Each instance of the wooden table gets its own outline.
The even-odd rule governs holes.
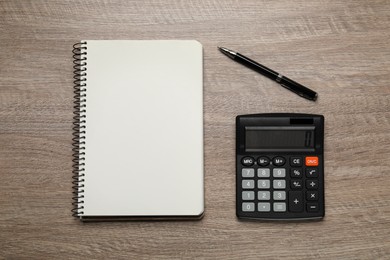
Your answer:
[[[266,259],[287,257],[294,259],[337,258],[390,259],[390,1],[288,1],[212,1],[59,1],[2,1],[0,6],[0,258],[12,259],[27,258],[44,259],[106,258],[141,259],[155,258]],[[202,221],[83,223],[71,217],[72,123],[73,90],[72,75],[72,45],[81,39],[198,39],[204,47],[205,185],[206,211]],[[326,118],[325,151],[326,219],[319,222],[247,222],[236,220],[235,211],[235,115],[267,112],[295,112],[323,114]],[[217,51],[218,44],[236,50],[316,90],[320,94],[317,102],[308,101],[282,88],[268,79],[230,60]]]

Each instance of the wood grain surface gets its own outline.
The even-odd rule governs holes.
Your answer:
[[[283,1],[220,1],[214,0],[192,1],[66,1],[60,0],[10,1],[0,0],[0,259],[147,259],[151,258],[264,259],[284,258],[299,259],[390,259],[390,2],[385,0]],[[72,45],[81,39],[196,39],[204,45],[205,186],[206,208],[205,217],[200,221],[118,222],[84,224],[71,217],[72,125],[73,90],[72,75]],[[266,112],[297,112],[322,114],[326,117],[325,154],[326,216],[321,222],[246,222],[237,220],[235,213],[235,115]],[[301,98],[262,76],[230,60],[217,51],[218,44],[236,50],[319,92],[319,99],[315,103]]]

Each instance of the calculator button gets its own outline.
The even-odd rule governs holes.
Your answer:
[[[291,189],[298,190],[303,188],[303,181],[301,180],[291,180],[290,185]]]
[[[245,191],[243,192],[242,193],[242,200],[254,200],[254,191]]]
[[[303,193],[300,191],[290,191],[289,194],[289,210],[292,212],[302,212],[303,210]]]
[[[306,171],[306,177],[311,178],[317,178],[319,174],[318,173],[318,169],[316,168],[307,168]]]
[[[247,178],[254,177],[254,169],[252,168],[243,168],[242,171],[242,176],[243,178]]]
[[[286,176],[286,169],[282,168],[274,168],[273,171],[273,177],[275,177],[282,178]]]
[[[306,157],[305,160],[305,165],[308,166],[318,166],[319,163],[318,158],[317,156],[312,156],[310,157]]]
[[[293,166],[302,166],[302,157],[291,157],[290,160],[290,165]]]
[[[243,157],[241,163],[245,166],[252,166],[254,163],[254,159],[251,157]]]
[[[285,158],[283,157],[279,157],[281,156],[273,158],[273,164],[276,166],[281,166],[285,164]]]
[[[258,194],[258,200],[270,200],[270,192],[268,191],[259,191]]]
[[[276,212],[285,212],[286,210],[286,203],[274,203],[273,206],[273,211]]]
[[[242,188],[245,189],[253,189],[254,187],[254,180],[243,180],[242,183]]]
[[[276,189],[285,189],[286,186],[285,181],[286,180],[273,180],[273,188]]]
[[[306,188],[310,190],[314,190],[318,189],[318,180],[306,180]]]
[[[307,203],[307,211],[310,212],[318,212],[319,208],[318,203]]]
[[[273,199],[276,200],[285,200],[286,198],[286,192],[284,191],[274,191],[273,194]]]
[[[308,191],[307,194],[306,199],[309,201],[317,201],[318,199],[318,192],[316,191]]]
[[[260,157],[258,160],[258,164],[261,166],[267,166],[270,162],[269,158],[264,156]]]
[[[245,212],[252,212],[256,209],[253,208],[255,208],[255,204],[253,203],[242,203],[242,211]]]
[[[303,170],[300,168],[294,168],[290,169],[290,176],[293,178],[302,178],[303,176]]]
[[[258,171],[258,177],[261,178],[266,178],[270,177],[270,169],[268,168],[259,168]]]
[[[270,212],[270,203],[258,203],[258,211],[261,212]]]
[[[270,187],[270,180],[258,180],[258,188],[261,189],[269,189]]]

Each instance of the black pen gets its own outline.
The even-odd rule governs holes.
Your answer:
[[[243,65],[251,69],[256,71],[265,76],[277,82],[282,86],[304,98],[314,101],[316,101],[318,94],[314,91],[284,76],[279,73],[272,70],[248,58],[243,55],[223,47],[217,47],[221,52],[230,58]]]

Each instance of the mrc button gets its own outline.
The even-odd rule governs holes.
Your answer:
[[[247,166],[252,166],[254,163],[254,158],[248,156],[243,158],[242,159],[241,161],[242,165]]]
[[[308,166],[318,166],[319,162],[318,157],[316,156],[312,156],[310,157],[306,157],[305,160],[305,165]]]

